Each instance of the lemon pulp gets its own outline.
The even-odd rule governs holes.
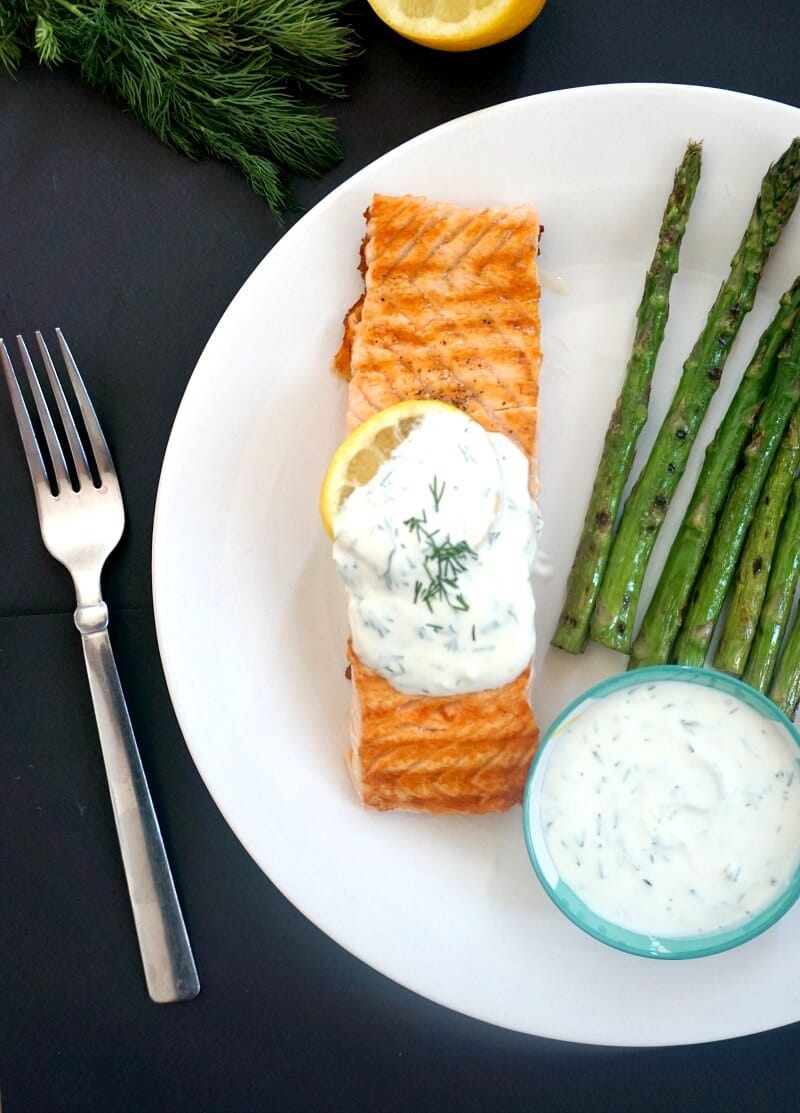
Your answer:
[[[381,20],[401,35],[421,45],[448,51],[466,51],[499,43],[519,33],[532,23],[544,6],[545,0],[369,0],[370,5]]]

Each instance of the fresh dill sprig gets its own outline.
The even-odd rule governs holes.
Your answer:
[[[353,32],[338,19],[349,0],[0,0],[0,62],[13,74],[27,50],[48,66],[64,63],[77,66],[84,81],[128,109],[167,144],[192,158],[217,157],[233,163],[278,216],[292,203],[285,179],[288,174],[319,175],[341,158],[335,122],[306,103],[308,92],[334,98],[344,94],[340,73],[357,52]]]
[[[415,581],[413,603],[423,602],[432,613],[434,602],[440,599],[456,611],[469,611],[469,606],[462,593],[457,592],[459,576],[466,570],[468,558],[477,559],[477,554],[465,540],[453,542],[448,534],[441,543],[437,538],[439,529],[427,530],[427,512],[423,509],[421,514],[404,520],[404,524],[423,546],[423,566],[429,582]],[[438,512],[445,488],[445,482],[439,485],[436,475],[429,487],[436,511]]]

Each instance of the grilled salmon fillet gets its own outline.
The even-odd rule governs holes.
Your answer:
[[[366,291],[345,317],[343,342],[334,360],[334,369],[349,382],[347,423],[351,430],[377,410],[410,398],[431,398],[455,405],[492,432],[507,434],[532,462],[535,445],[540,362],[539,284],[536,267],[540,226],[535,212],[529,207],[470,209],[416,197],[375,195],[367,213],[360,260]],[[504,810],[521,801],[527,770],[538,740],[538,730],[529,702],[530,667],[504,687],[463,695],[430,697],[403,694],[359,660],[349,646],[352,683],[351,748],[346,757],[357,792],[366,805],[380,809],[478,813]]]

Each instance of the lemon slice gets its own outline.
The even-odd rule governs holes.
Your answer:
[[[343,504],[356,487],[366,484],[427,413],[444,411],[465,416],[456,407],[434,400],[408,400],[379,411],[372,415],[353,431],[335,453],[329,465],[322,487],[319,503],[320,515],[328,534],[333,538],[333,522]]]
[[[370,5],[381,20],[401,35],[421,45],[447,51],[467,51],[495,44],[510,38],[523,30],[537,17],[544,6],[545,0],[369,0]]]

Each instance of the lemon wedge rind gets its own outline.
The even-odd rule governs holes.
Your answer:
[[[424,417],[431,412],[454,412],[462,416],[462,412],[449,404],[429,399],[414,399],[401,402],[376,412],[355,428],[337,450],[328,467],[320,494],[319,509],[322,521],[329,536],[334,537],[334,520],[346,500],[356,487],[367,483],[390,457],[395,449]]]

